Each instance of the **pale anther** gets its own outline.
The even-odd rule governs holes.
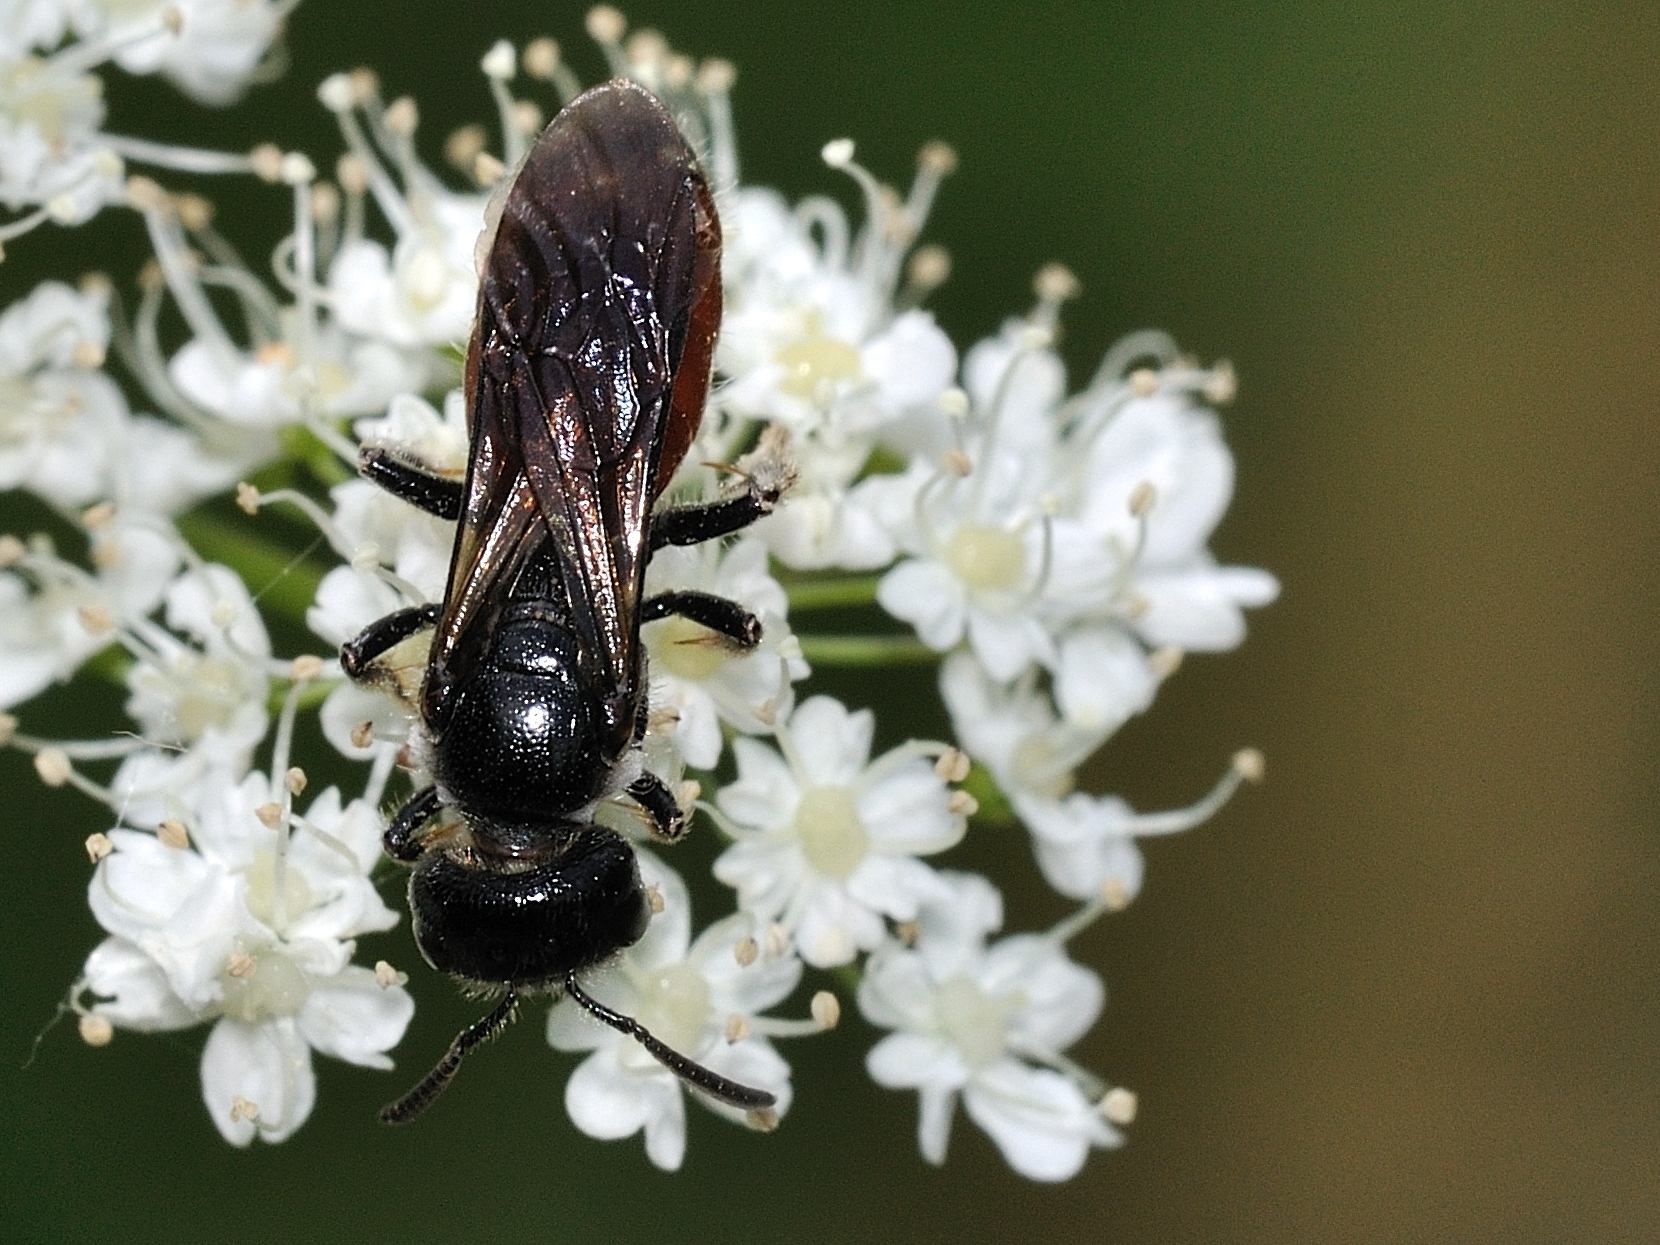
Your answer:
[[[1153,650],[1148,657],[1148,665],[1153,674],[1162,679],[1171,677],[1180,667],[1184,658],[1184,649],[1172,646],[1166,646]]]
[[[838,997],[831,992],[822,990],[815,993],[811,999],[810,1010],[814,1022],[822,1029],[828,1031],[837,1027],[841,1016],[841,1006]]]
[[[114,1037],[114,1029],[112,1023],[104,1016],[94,1013],[87,1013],[80,1016],[78,1023],[79,1035],[86,1045],[97,1048],[108,1045]]]
[[[290,664],[290,679],[296,682],[306,682],[316,679],[323,673],[325,666],[322,658],[313,654],[304,654],[294,658]]]
[[[953,746],[949,748],[935,760],[934,773],[944,781],[952,783],[959,783],[966,779],[971,769],[971,760],[963,750]]]
[[[159,823],[156,830],[156,837],[163,845],[176,850],[186,850],[190,843],[188,832],[183,822],[176,818],[166,818]]]
[[[398,137],[408,138],[414,136],[419,123],[419,114],[417,105],[414,99],[408,96],[401,96],[386,107],[383,119],[388,131]]]
[[[489,77],[501,81],[509,80],[516,75],[516,54],[511,43],[505,40],[499,40],[490,47],[480,63],[481,70]]]
[[[1137,1112],[1138,1100],[1134,1092],[1121,1087],[1115,1087],[1107,1092],[1100,1100],[1098,1108],[1102,1117],[1112,1124],[1123,1126],[1131,1124],[1134,1120]]]
[[[1145,517],[1153,508],[1157,499],[1157,490],[1149,480],[1142,480],[1133,487],[1128,499],[1128,510],[1133,517],[1140,518]]]
[[[838,138],[826,143],[821,150],[821,158],[826,165],[833,168],[844,167],[851,162],[855,153],[855,144],[851,138]]]
[[[556,41],[546,36],[534,40],[525,46],[521,59],[524,70],[530,76],[544,80],[551,80],[560,62],[560,49]]]
[[[588,10],[585,20],[585,28],[590,37],[602,45],[613,45],[619,42],[626,31],[627,25],[625,16],[615,7],[607,5],[596,5]]]
[[[1243,779],[1254,784],[1262,782],[1265,777],[1265,757],[1259,749],[1247,748],[1237,752],[1232,759],[1233,768]]]
[[[60,748],[50,747],[41,750],[34,758],[34,767],[40,780],[49,787],[59,787],[68,782],[72,772],[72,766],[66,753]]]
[[[263,181],[274,184],[280,180],[282,172],[283,153],[275,144],[266,143],[254,147],[249,154],[251,165],[256,176]]]

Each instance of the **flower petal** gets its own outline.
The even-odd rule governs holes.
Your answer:
[[[385,1053],[400,1041],[414,1012],[414,1000],[402,986],[381,987],[372,971],[359,966],[349,966],[335,978],[314,985],[299,1014],[299,1029],[310,1046],[321,1052],[351,1063],[384,1070],[394,1066]]]
[[[315,1080],[308,1047],[293,1019],[284,1017],[255,1025],[224,1017],[215,1025],[204,1048],[201,1069],[203,1100],[213,1121],[227,1141],[245,1147],[257,1136],[268,1142],[280,1142],[294,1133],[310,1114],[315,1100]],[[252,1104],[258,1118],[250,1117],[241,1103]]]

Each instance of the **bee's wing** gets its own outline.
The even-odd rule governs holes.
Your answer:
[[[593,685],[612,691],[613,726],[630,729],[638,691],[638,615],[652,502],[693,438],[704,401],[720,304],[718,228],[710,196],[691,152],[663,107],[642,88],[619,82],[592,89],[568,106],[539,139],[508,194],[481,272],[480,310],[467,368],[473,443],[462,522],[429,670],[428,703],[456,680],[518,571],[545,541],[550,541]]]

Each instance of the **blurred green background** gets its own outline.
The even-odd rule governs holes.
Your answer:
[[[462,1088],[414,1131],[383,1131],[372,1115],[474,1010],[429,973],[414,974],[420,1012],[391,1078],[320,1061],[319,1109],[288,1145],[233,1152],[202,1117],[195,1038],[123,1037],[95,1052],[60,1025],[21,1067],[97,932],[84,906],[82,837],[105,822],[77,796],[43,792],[17,755],[0,755],[7,849],[1,889],[0,1236],[7,1240],[799,1240],[1621,1241],[1660,1233],[1660,1019],[1656,773],[1656,361],[1660,359],[1660,12],[1653,5],[1224,3],[1136,9],[1096,3],[630,5],[627,7],[685,50],[738,62],[737,113],[746,177],[796,193],[845,189],[815,158],[826,138],[853,135],[868,168],[903,179],[920,141],[946,137],[963,157],[929,231],[957,263],[934,308],[960,343],[1026,305],[1031,272],[1051,258],[1073,266],[1085,289],[1065,318],[1074,377],[1121,331],[1159,324],[1201,356],[1235,359],[1243,388],[1228,421],[1240,494],[1215,543],[1222,559],[1271,567],[1286,587],[1237,655],[1193,660],[1099,762],[1099,783],[1146,806],[1191,798],[1245,742],[1265,749],[1271,779],[1202,831],[1154,844],[1143,898],[1077,944],[1109,981],[1109,1009],[1077,1055],[1142,1098],[1130,1143],[1060,1188],[1022,1183],[961,1117],[943,1171],[916,1156],[914,1097],[877,1091],[862,1074],[862,1026],[791,1049],[798,1099],[779,1135],[752,1138],[695,1112],[686,1169],[660,1175],[635,1141],[605,1144],[575,1134],[560,1105],[565,1070],[526,1023],[468,1069]],[[327,154],[337,147],[311,89],[325,72],[366,62],[421,102],[429,154],[452,124],[490,114],[476,59],[495,37],[558,36],[591,81],[601,72],[574,5],[307,0],[292,20],[290,76],[222,115],[112,74],[113,129],[237,146],[268,138]],[[140,261],[134,224],[114,216],[81,234],[32,235],[0,267],[0,303],[41,278],[99,265],[126,281]],[[970,847],[1010,890],[1013,925],[1047,924],[1063,907],[1039,888],[1021,841]],[[269,238],[286,208],[280,194],[244,188],[222,202],[227,230]],[[85,700],[32,727],[70,735],[109,720]],[[399,930],[374,952],[414,960]],[[33,520],[0,500],[0,529]]]

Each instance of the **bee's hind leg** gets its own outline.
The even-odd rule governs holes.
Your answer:
[[[463,506],[464,486],[461,480],[437,475],[379,446],[364,446],[359,453],[359,471],[367,479],[399,498],[426,512],[447,520],[459,519]]]
[[[644,623],[672,616],[684,617],[716,633],[737,648],[748,650],[759,644],[762,634],[761,622],[754,615],[735,602],[713,594],[694,591],[667,591],[648,598],[641,604],[640,619]]]
[[[429,786],[419,791],[408,800],[393,818],[383,833],[382,844],[384,852],[392,859],[407,862],[419,859],[423,849],[419,834],[423,826],[438,812],[440,801],[436,787]]]
[[[436,624],[439,611],[437,603],[397,610],[370,624],[355,638],[342,645],[340,653],[341,666],[345,673],[355,681],[376,681],[370,668],[375,661],[401,642]]]

